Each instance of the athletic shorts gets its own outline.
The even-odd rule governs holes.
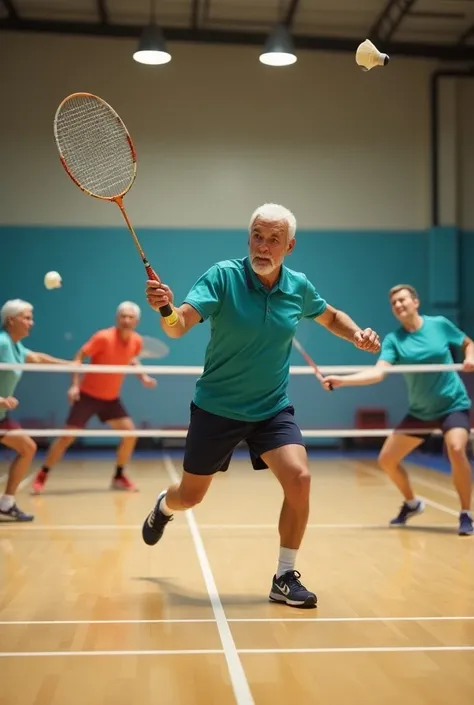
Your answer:
[[[4,435],[8,431],[19,429],[22,427],[16,420],[10,419],[7,414],[0,422],[0,436]]]
[[[271,418],[256,422],[247,422],[226,418],[203,410],[192,402],[190,406],[190,422],[186,440],[183,468],[187,473],[198,475],[211,475],[228,469],[233,452],[239,443],[245,441],[249,448],[252,465],[255,470],[265,469],[268,467],[260,456],[266,452],[290,444],[304,445],[301,432],[294,419],[294,406],[288,406]]]
[[[470,410],[458,410],[437,418],[428,421],[419,419],[412,415],[408,414],[404,418],[396,428],[396,432],[403,432],[404,435],[411,435],[425,439],[432,434],[428,430],[424,432],[423,429],[429,429],[433,428],[440,429],[443,435],[448,431],[454,428],[461,428],[466,429],[469,433],[471,428],[470,419]]]
[[[81,392],[79,400],[74,403],[71,408],[68,417],[66,421],[66,425],[78,428],[84,427],[93,416],[97,415],[101,422],[106,422],[111,420],[123,418],[128,416],[127,412],[119,399],[109,400],[102,400]]]

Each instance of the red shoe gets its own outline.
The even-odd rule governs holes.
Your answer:
[[[122,477],[117,478],[113,478],[111,484],[111,489],[126,491],[130,492],[134,492],[138,491],[138,487],[132,482],[124,475],[120,476]]]
[[[41,470],[37,474],[34,481],[32,484],[31,494],[41,494],[44,489],[48,475],[49,474]]]

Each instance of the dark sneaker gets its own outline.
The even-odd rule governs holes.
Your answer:
[[[15,503],[7,510],[0,510],[0,521],[5,521],[28,522],[34,520],[34,515],[27,514],[19,509]]]
[[[469,514],[466,512],[461,512],[459,518],[459,529],[458,534],[461,536],[469,536],[474,534],[474,530],[473,521]]]
[[[317,604],[317,596],[313,593],[307,590],[302,584],[299,579],[301,575],[298,571],[294,570],[285,573],[278,578],[274,575],[271,591],[269,596],[270,600],[285,603],[290,606],[302,608],[314,608]]]
[[[159,506],[161,501],[165,493],[161,493],[158,498],[154,509],[150,512],[145,521],[142,528],[142,535],[144,542],[148,545],[155,545],[161,538],[167,523],[174,518],[171,516],[167,516],[160,511]]]
[[[406,524],[407,520],[423,512],[425,508],[423,501],[418,501],[416,507],[410,508],[406,501],[402,505],[398,515],[390,521],[390,525],[395,526],[402,526]]]

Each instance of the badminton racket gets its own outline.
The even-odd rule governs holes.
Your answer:
[[[142,336],[142,349],[138,357],[145,359],[160,359],[166,357],[169,353],[169,349],[167,345],[159,339],[148,336]]]
[[[295,338],[293,338],[293,343],[294,347],[298,350],[305,360],[313,369],[318,380],[322,383],[325,380],[321,373],[319,368],[309,355],[305,350],[299,341]],[[329,385],[329,390],[332,391],[333,389],[332,385]]]
[[[148,261],[125,209],[123,201],[124,197],[131,188],[136,178],[136,151],[130,135],[124,123],[114,109],[101,98],[93,94],[81,92],[69,95],[61,102],[56,111],[54,119],[54,135],[62,165],[73,182],[86,194],[105,201],[112,201],[118,205],[145,267],[148,279],[160,282],[159,278]],[[168,304],[158,310],[169,326],[176,325],[178,317],[172,306]]]

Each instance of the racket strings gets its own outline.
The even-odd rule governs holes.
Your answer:
[[[62,106],[57,118],[56,130],[59,147],[63,158],[71,174],[81,186],[94,195],[103,198],[112,198],[122,195],[129,189],[135,174],[135,161],[124,126],[110,107],[93,97],[81,96],[73,97]]]

